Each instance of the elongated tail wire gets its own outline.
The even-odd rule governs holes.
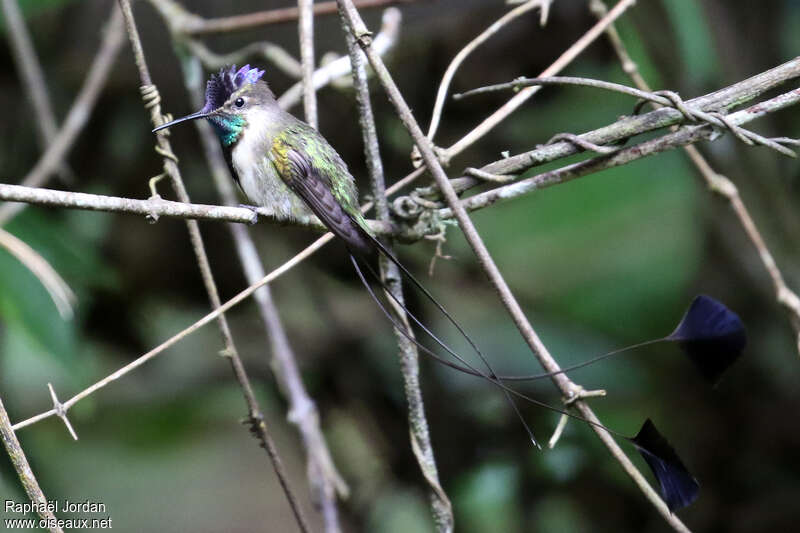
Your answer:
[[[532,404],[586,423],[599,428],[613,435],[630,441],[632,438],[598,423],[540,401],[507,386],[500,381],[476,369],[442,342],[441,346],[471,370],[471,374],[489,381],[507,392]],[[386,317],[400,333],[417,346],[422,352],[440,362],[444,361],[440,357],[418,341],[408,332],[407,328],[393,317],[378,298],[359,267],[357,259],[351,254],[351,260],[362,283],[372,298]],[[377,277],[377,281],[381,286],[419,326],[421,322],[401,303],[390,293],[381,280]],[[421,326],[434,340],[438,340],[427,328]],[[523,419],[524,424],[532,438],[532,433]],[[455,368],[452,364],[446,365]]]
[[[488,368],[490,368],[487,360],[475,343],[455,319],[396,257],[374,236],[368,235],[379,251],[400,269],[403,275],[417,288],[423,293],[426,297],[449,321],[469,344]],[[496,378],[505,381],[531,381],[548,378],[556,375],[565,373],[588,366],[602,360],[626,351],[664,341],[667,338],[658,338],[627,346],[573,365],[565,367],[555,371],[522,376],[515,376],[497,375],[492,372]],[[471,375],[479,375],[474,368],[459,365],[439,358],[439,362],[455,369]],[[417,319],[412,314],[408,313],[412,318],[427,334],[452,355],[460,359]],[[367,268],[372,269],[366,262]],[[373,271],[373,277],[377,277]]]

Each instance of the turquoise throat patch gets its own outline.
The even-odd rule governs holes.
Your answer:
[[[246,121],[240,115],[219,115],[209,118],[214,129],[224,146],[228,147],[235,143],[239,138],[245,126]]]

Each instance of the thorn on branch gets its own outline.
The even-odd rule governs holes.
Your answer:
[[[253,412],[246,418],[240,420],[241,424],[248,426],[248,429],[252,436],[259,441],[259,446],[265,449],[267,448],[266,441],[263,439],[260,427],[263,423],[263,415],[259,412]]]
[[[77,441],[78,437],[73,427],[67,417],[68,408],[63,405],[58,399],[53,387],[51,383],[48,383],[49,392],[53,401],[54,410],[57,417],[59,417],[64,423],[67,429],[73,438],[73,439]]]

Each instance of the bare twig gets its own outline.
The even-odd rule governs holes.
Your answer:
[[[214,19],[203,19],[199,17],[187,18],[182,32],[196,35],[200,34],[219,33],[235,31],[266,25],[294,21],[299,18],[300,10],[295,7],[284,8]],[[418,0],[358,0],[357,4],[362,8],[385,7],[400,4],[413,3]],[[334,1],[315,3],[314,8],[314,16],[335,14],[337,9]]]
[[[0,184],[0,200],[41,205],[143,215],[155,220],[161,217],[187,218],[211,220],[220,220],[250,224],[257,222],[257,214],[248,208],[194,204],[165,200],[159,197],[153,197],[147,200],[142,200],[39,188],[5,184]]]
[[[36,118],[34,122],[42,151],[46,150],[49,144],[53,142],[57,134],[57,122],[50,101],[44,75],[29,33],[16,0],[2,0],[2,8],[5,19],[5,25],[17,70],[19,71],[26,93],[31,100]],[[66,180],[72,176],[66,164],[62,160],[59,170],[62,180]]]
[[[719,128],[725,128],[729,130],[742,141],[749,145],[757,144],[768,147],[784,155],[791,157],[796,157],[795,152],[781,144],[783,142],[789,144],[797,144],[796,140],[784,137],[780,138],[769,139],[731,123],[722,115],[718,112],[706,112],[695,108],[683,101],[677,93],[670,91],[649,92],[615,83],[599,80],[575,77],[550,77],[546,78],[519,78],[511,82],[484,87],[453,96],[457,99],[484,93],[513,89],[517,90],[521,87],[525,87],[549,85],[575,85],[596,88],[633,96],[662,107],[672,107],[679,111],[685,120],[692,122],[698,122],[702,121]],[[587,149],[580,138],[573,136],[569,140],[582,148]]]
[[[298,8],[299,12],[298,25],[302,71],[303,100],[305,121],[316,129],[318,127],[317,104],[316,94],[312,79],[315,68],[315,62],[313,28],[314,15],[313,10],[313,0],[298,0]]]
[[[39,187],[58,169],[91,115],[92,110],[123,42],[122,19],[118,9],[112,6],[112,13],[97,54],[93,60],[87,77],[60,130],[52,142],[34,167],[21,182],[24,186]],[[0,225],[4,225],[23,208],[24,204],[7,204],[0,207]]]
[[[768,91],[800,76],[800,56],[783,64],[711,93],[684,102],[687,106],[707,112],[723,112],[748,102]],[[596,145],[609,145],[629,138],[635,135],[678,124],[685,118],[679,110],[670,107],[660,109],[638,116],[624,117],[612,124],[580,135],[581,139]],[[533,150],[507,157],[484,166],[480,170],[493,174],[502,175],[520,173],[530,168],[579,153],[582,149],[573,142],[565,141],[538,147]],[[462,192],[482,182],[472,177],[463,176],[453,181],[457,191]],[[758,105],[750,113],[758,111]]]
[[[417,123],[380,57],[371,52],[369,45],[369,33],[350,0],[338,0],[347,15],[349,24],[357,41],[364,51],[402,121],[418,147],[425,162],[454,213],[465,236],[476,255],[484,271],[490,279],[527,343],[542,365],[549,372],[557,372],[560,368],[541,341],[516,300],[487,250],[448,179],[430,143]],[[681,521],[669,511],[666,505],[622,450],[609,433],[597,426],[591,427],[648,499],[672,527],[679,531],[688,531]],[[573,397],[578,386],[563,374],[555,374],[552,379],[565,397]],[[599,424],[597,417],[586,403],[579,400],[574,404],[584,418]]]
[[[290,505],[299,528],[306,533],[309,528],[298,501],[289,483],[282,461],[273,441],[252,389],[249,379],[237,351],[226,319],[221,313],[217,319],[226,345],[223,353],[229,360],[248,407],[251,432],[258,438],[268,455],[279,482]],[[157,93],[152,82],[136,26],[129,0],[119,0],[143,88],[153,88],[150,92],[151,96],[144,106],[150,109],[151,119],[155,127],[163,122]],[[213,307],[219,310],[221,303],[197,222],[193,220],[187,220],[187,226],[204,283]],[[165,172],[170,176],[173,188],[182,202],[189,201],[177,164],[166,135],[158,135],[157,140],[163,159]]]
[[[522,90],[456,143],[445,151],[445,159],[453,158],[485,135],[538,91],[537,87],[529,87]],[[553,76],[562,70],[586,48],[600,36],[607,26],[614,22],[618,18],[629,8],[635,4],[635,0],[620,0],[614,8],[559,57],[553,64],[540,74],[540,77]]]
[[[260,56],[286,74],[294,78],[302,78],[302,67],[298,61],[282,47],[270,42],[262,41],[250,43],[242,48],[233,52],[222,54],[215,53],[198,40],[181,38],[180,42],[185,42],[192,54],[200,59],[207,70],[215,71],[233,64],[241,64],[247,62],[247,57]],[[168,22],[176,20],[164,17]],[[157,6],[162,5],[158,2],[153,3]],[[172,32],[174,38],[179,34]]]
[[[62,529],[57,525],[57,521],[40,486],[30,466],[12,427],[7,413],[0,399],[0,437],[23,486],[38,515],[47,522],[47,529],[54,533],[63,533]]]
[[[676,131],[640,144],[619,150],[609,155],[598,157],[563,167],[521,180],[517,182],[474,195],[459,204],[469,210],[480,209],[496,203],[509,200],[542,188],[562,183],[606,169],[629,163],[636,160],[712,137],[714,133],[710,126],[685,126]],[[800,91],[794,90],[773,98],[727,116],[727,120],[736,125],[747,123],[761,116],[765,113],[776,111],[800,103]],[[438,211],[438,216],[445,218],[453,216],[450,207]]]
[[[226,302],[200,319],[133,361],[78,393],[62,404],[64,410],[68,410],[78,402],[132,371],[148,361],[159,355],[185,338],[216,319],[231,308],[245,300],[259,289],[283,275],[330,241],[334,236],[329,233],[319,238],[306,248],[291,259],[269,273],[257,283],[248,287]],[[55,408],[16,423],[12,427],[15,431],[38,422],[57,414]]]
[[[379,54],[384,55],[395,46],[398,40],[402,15],[398,8],[388,8],[383,12],[381,28],[374,40],[374,45]],[[320,67],[313,73],[312,80],[314,88],[318,90],[339,79],[350,74],[351,69],[349,56],[343,56]],[[300,102],[303,90],[303,82],[298,82],[282,94],[278,99],[279,105],[284,109],[290,109]]]
[[[408,404],[411,444],[421,470],[430,488],[431,507],[437,530],[444,533],[453,531],[454,521],[451,503],[440,482],[429,431],[419,379],[419,355],[416,345],[402,332],[395,328],[394,332],[397,341],[405,392]],[[365,59],[348,26],[346,17],[340,8],[343,31],[353,69],[353,80],[364,146],[365,157],[370,178],[372,194],[375,199],[376,216],[379,220],[390,222],[390,214],[386,193],[385,181],[376,128],[370,100]],[[381,256],[379,263],[381,276],[392,296],[389,301],[398,305],[392,306],[400,322],[405,325],[407,333],[411,331],[406,313],[402,306],[404,302],[402,277],[397,265]],[[392,251],[392,244],[388,241],[387,246]]]
[[[700,171],[701,175],[711,191],[726,199],[756,250],[772,282],[777,302],[783,306],[788,315],[796,336],[798,354],[800,351],[800,298],[786,283],[781,272],[754,221],[739,194],[738,189],[726,176],[716,173],[696,149],[689,152],[689,156]]]
[[[427,135],[428,139],[433,140],[437,130],[451,81],[457,70],[466,58],[477,48],[509,23],[524,14],[538,7],[546,18],[545,11],[549,8],[550,0],[529,0],[511,10],[496,21],[459,51],[446,70],[440,83],[433,109],[431,121]]]

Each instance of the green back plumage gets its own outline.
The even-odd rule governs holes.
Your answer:
[[[358,192],[353,178],[344,162],[332,146],[312,127],[298,120],[284,129],[274,137],[270,157],[281,178],[291,187],[296,188],[298,180],[319,179],[332,193],[336,201],[350,217],[367,231],[369,231],[358,204]],[[302,164],[298,164],[297,157],[302,158]]]

